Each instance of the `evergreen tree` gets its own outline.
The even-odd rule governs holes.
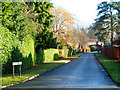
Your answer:
[[[50,48],[52,46],[53,48],[53,45],[50,46],[49,44],[51,43],[52,44],[56,44],[56,42],[52,43],[50,42],[52,42],[56,39],[53,38],[53,35],[51,38],[51,34],[49,30],[53,20],[52,19],[53,16],[50,12],[50,8],[54,6],[49,2],[42,1],[40,2],[31,2],[33,3],[28,2],[26,3],[28,6],[30,10],[29,10],[31,14],[33,14],[33,16],[31,16],[31,19],[36,23],[37,23],[38,26],[36,30],[37,32],[36,37],[35,35],[36,39],[36,51],[39,51],[40,48]],[[52,38],[51,39],[51,40],[48,39]]]
[[[116,32],[116,25],[115,25],[117,21],[118,18],[116,16],[115,10],[116,11],[114,4],[115,5],[113,2],[107,3],[109,2],[101,2],[98,6],[98,8],[97,8],[99,12],[98,11],[98,16],[99,16],[96,20],[96,25],[98,32],[96,35],[101,37],[101,39],[105,39],[106,36],[110,36],[108,35],[111,34],[110,41],[111,41],[111,45],[113,45],[114,36],[114,32]]]
[[[23,3],[17,2],[12,2],[14,3],[8,2],[3,2],[2,5],[2,25],[8,29],[13,33],[18,36],[20,40],[22,38],[27,35],[25,35],[26,33],[25,32],[26,28],[24,27],[26,27],[26,23],[25,22],[26,18],[24,14],[25,14],[25,12],[26,8],[25,8]]]

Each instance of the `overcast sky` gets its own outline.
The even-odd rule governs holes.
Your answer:
[[[88,26],[93,23],[95,18],[96,18],[97,12],[96,7],[97,9],[97,5],[101,2],[104,1],[106,0],[57,0],[52,0],[52,2],[55,6],[59,6],[70,12],[77,20],[75,21],[79,21],[79,25],[87,27],[85,26]],[[110,1],[112,0],[107,0],[106,1]]]

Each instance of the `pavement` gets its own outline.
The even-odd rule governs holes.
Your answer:
[[[118,88],[114,82],[108,77],[106,72],[99,63],[96,59],[93,53],[86,53],[82,55],[81,54],[80,58],[76,59],[69,63],[57,68],[45,73],[38,77],[30,81],[16,85],[12,87],[8,87],[12,89],[17,88],[65,88],[63,89],[68,88],[110,88],[114,90]]]

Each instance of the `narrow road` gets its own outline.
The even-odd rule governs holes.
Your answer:
[[[116,86],[112,81],[107,75],[103,68],[100,65],[95,58],[95,56],[91,53],[85,53],[87,54],[83,54],[80,58],[69,63],[60,67],[49,72],[45,73],[38,77],[33,80],[17,85],[11,88],[116,88]]]

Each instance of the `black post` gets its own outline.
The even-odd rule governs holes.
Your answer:
[[[15,74],[14,64],[13,67],[13,79]]]

